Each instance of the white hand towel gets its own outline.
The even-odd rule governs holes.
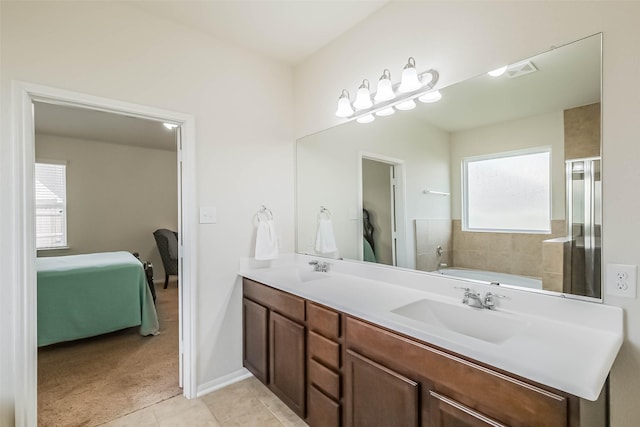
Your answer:
[[[319,219],[315,247],[316,252],[323,254],[333,253],[337,251],[333,229],[331,220],[326,218]]]
[[[273,220],[269,219],[270,220],[261,220],[258,224],[256,237],[255,258],[257,260],[268,260],[277,258],[279,253],[278,246],[277,237]]]

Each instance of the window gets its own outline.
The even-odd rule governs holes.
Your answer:
[[[488,231],[541,233],[550,232],[550,149],[534,151],[498,154],[488,157],[471,158],[463,160],[463,213],[464,229],[471,231]]]
[[[36,219],[36,249],[44,249],[61,248],[67,246],[66,203],[66,164],[37,162],[35,166],[35,193],[36,199],[35,203]]]

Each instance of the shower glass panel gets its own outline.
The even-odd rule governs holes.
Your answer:
[[[586,158],[566,161],[567,184],[568,230],[571,245],[569,253],[565,253],[565,271],[570,271],[570,275],[565,275],[565,291],[577,295],[601,298],[601,265],[600,261],[601,243],[601,189],[600,158]]]

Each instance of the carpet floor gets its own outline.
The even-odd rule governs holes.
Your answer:
[[[38,426],[96,426],[177,395],[181,393],[179,386],[178,330],[179,326],[178,301],[178,292],[175,280],[169,283],[168,289],[162,289],[163,283],[156,284],[157,299],[156,305],[160,326],[160,335],[143,337],[138,334],[139,326],[96,337],[39,348],[38,356]]]

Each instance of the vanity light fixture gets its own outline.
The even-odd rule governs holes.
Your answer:
[[[429,92],[428,92],[418,98],[418,100],[424,103],[433,103],[439,101],[442,97],[441,93],[437,90]]]
[[[372,114],[367,114],[369,115],[362,116],[356,119],[357,122],[360,123],[364,124],[372,122],[376,119],[375,118]]]
[[[389,69],[384,69],[383,73],[378,82],[377,90],[376,94],[374,98],[375,102],[378,103],[390,100],[394,98],[395,94],[393,90],[393,86],[391,82],[391,75]]]
[[[357,92],[356,99],[353,104],[353,106],[356,110],[360,110],[370,108],[373,104],[369,90],[369,81],[366,79],[364,79]]]
[[[395,109],[402,110],[409,110],[416,107],[415,98],[425,103],[437,102],[442,96],[439,91],[433,90],[440,76],[436,70],[430,69],[421,73],[416,72],[414,57],[410,57],[402,73],[401,83],[392,84],[390,71],[385,69],[378,81],[377,90],[373,97],[372,103],[369,80],[364,79],[358,90],[355,102],[351,104],[348,91],[344,89],[339,97],[336,115],[342,118],[355,119],[360,123],[369,123],[376,119],[374,114],[378,116],[387,116],[395,113]]]
[[[498,77],[502,75],[506,72],[508,66],[503,66],[501,67],[496,69],[488,72],[488,75],[492,77]]]
[[[349,96],[349,92],[344,88],[338,100],[338,107],[336,112],[336,116],[345,118],[350,116],[354,114],[354,110],[353,110]]]
[[[421,88],[422,84],[418,76],[417,71],[415,67],[415,59],[412,57],[410,57],[402,72],[401,84],[398,88],[398,92],[405,93],[412,92]]]

